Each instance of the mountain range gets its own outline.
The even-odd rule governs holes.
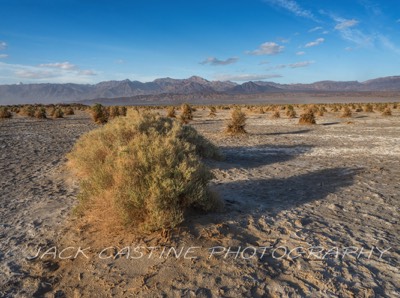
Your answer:
[[[167,101],[176,98],[183,100],[198,97],[211,99],[223,96],[246,96],[276,93],[301,92],[381,92],[389,91],[394,92],[400,91],[400,76],[395,76],[379,78],[362,82],[354,81],[321,81],[309,84],[283,84],[261,81],[251,81],[240,84],[229,81],[209,81],[196,75],[186,79],[163,78],[144,83],[143,82],[126,80],[120,81],[106,81],[95,84],[61,84],[53,83],[0,85],[0,104],[43,103],[79,102],[90,103],[100,100],[112,103],[114,99],[128,98],[132,100],[147,98],[153,98],[157,101]]]

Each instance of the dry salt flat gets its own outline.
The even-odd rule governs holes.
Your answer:
[[[208,111],[198,110],[192,125],[221,148],[226,158],[222,161],[206,161],[216,176],[211,185],[225,201],[225,211],[209,214],[193,213],[180,229],[161,239],[155,235],[135,238],[134,233],[118,231],[106,238],[96,226],[89,226],[84,220],[68,216],[77,193],[76,181],[66,179],[62,172],[63,157],[78,136],[94,126],[83,116],[54,122],[42,122],[36,126],[17,119],[13,128],[8,127],[12,122],[1,122],[1,139],[12,139],[1,147],[2,184],[5,188],[1,202],[2,225],[1,251],[2,293],[10,296],[87,297],[279,297],[400,297],[399,269],[400,253],[399,197],[400,159],[400,113],[396,109],[392,117],[383,117],[378,113],[355,113],[351,119],[339,118],[339,113],[329,113],[317,118],[317,126],[299,126],[296,119],[271,119],[269,114],[248,113],[247,136],[229,137],[221,133],[230,111],[218,111],[216,119],[208,117]],[[83,247],[88,256],[64,260],[47,257],[30,261],[17,258],[18,252],[30,246],[31,255],[37,247]],[[186,250],[190,247],[197,247],[191,255],[196,259],[161,254],[164,247]],[[113,246],[111,258],[101,259],[98,252],[109,246]],[[139,258],[128,248],[144,247],[144,256]],[[149,247],[159,248],[151,257]],[[11,147],[19,148],[11,151],[5,149]],[[39,123],[29,119],[28,123]]]
[[[27,258],[38,245],[50,245],[56,238],[59,231],[58,227],[62,226],[68,215],[76,195],[76,185],[69,183],[63,168],[66,153],[70,151],[77,138],[85,132],[95,127],[86,114],[81,113],[64,119],[44,120],[29,119],[18,115],[13,118],[0,121],[0,181],[1,186],[0,211],[0,296],[13,296],[17,293],[28,296],[32,295],[40,287],[45,286],[45,281],[25,267],[29,264]],[[42,263],[44,271],[51,263]]]

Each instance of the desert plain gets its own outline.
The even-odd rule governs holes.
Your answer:
[[[177,229],[144,235],[114,227],[104,230],[92,220],[77,217],[73,211],[79,189],[79,181],[65,169],[66,155],[81,135],[97,127],[88,113],[80,111],[60,119],[33,119],[18,115],[0,121],[0,175],[1,179],[0,222],[0,297],[400,297],[400,203],[400,109],[392,109],[392,116],[382,116],[380,112],[353,112],[352,118],[341,118],[340,113],[329,110],[322,116],[316,116],[317,125],[298,125],[299,118],[289,119],[282,110],[280,118],[272,119],[272,111],[260,113],[258,109],[242,107],[247,116],[246,126],[247,134],[236,136],[227,135],[223,132],[230,115],[230,110],[217,109],[215,117],[209,117],[209,109],[198,107],[189,124],[220,148],[225,158],[219,161],[205,161],[215,176],[210,185],[225,203],[219,212],[204,213],[189,211],[185,221]],[[301,107],[296,107],[297,114],[301,114]],[[165,109],[155,111],[165,115]]]

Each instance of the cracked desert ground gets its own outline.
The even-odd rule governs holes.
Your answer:
[[[78,191],[78,182],[65,171],[65,154],[69,152],[79,136],[96,127],[87,113],[80,111],[63,119],[35,120],[20,116],[0,121],[0,179],[1,183],[0,218],[0,297],[400,297],[400,203],[400,109],[393,109],[393,116],[385,117],[379,113],[354,112],[352,118],[340,118],[340,113],[327,112],[323,117],[317,117],[317,125],[298,125],[298,118],[288,119],[284,114],[278,119],[271,119],[271,111],[263,114],[243,109],[247,115],[247,135],[235,137],[225,135],[223,131],[230,110],[218,110],[215,118],[208,117],[209,110],[199,108],[190,124],[220,148],[225,157],[223,161],[206,161],[215,176],[210,185],[226,203],[223,212],[204,214],[194,213],[176,230],[164,237],[155,234],[142,237],[135,236],[134,231],[113,231],[111,236],[71,214]],[[63,249],[69,247],[86,249],[87,258],[82,255],[64,260],[49,255],[31,260],[38,247]],[[185,249],[195,246],[195,259],[175,255],[161,256],[158,249],[150,256],[149,247]],[[127,247],[133,248],[138,246],[148,248],[142,257],[133,258]],[[100,259],[98,252],[111,245],[115,258]],[[212,247],[217,253],[210,255]]]

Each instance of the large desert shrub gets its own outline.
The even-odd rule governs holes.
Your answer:
[[[95,105],[91,107],[91,113],[93,121],[99,124],[103,124],[107,122],[108,122],[109,117],[109,113],[105,107],[103,105],[99,104],[95,104]]]
[[[348,118],[352,117],[352,113],[351,109],[347,106],[345,106],[342,110],[342,112],[341,117],[344,118]]]
[[[191,120],[193,120],[193,109],[189,105],[185,103],[186,104],[182,104],[181,108],[181,112],[180,119],[182,123],[187,123]]]
[[[368,103],[363,107],[364,111],[364,112],[371,113],[375,112],[374,111],[374,106],[372,104]]]
[[[276,119],[280,118],[280,113],[279,109],[276,109],[271,116],[272,119]]]
[[[382,116],[392,116],[392,112],[390,108],[391,107],[389,107],[385,108],[386,109],[382,112]]]
[[[56,108],[54,111],[54,112],[52,116],[54,118],[62,118],[64,117],[64,113],[62,109],[60,108]]]
[[[216,112],[217,110],[215,106],[210,106],[209,110],[210,108],[210,111],[209,116],[212,117],[216,117]]]
[[[26,105],[21,109],[20,113],[25,116],[32,117],[34,117],[35,111],[35,110],[34,106],[30,105]]]
[[[286,116],[287,114],[288,118],[296,118],[297,115],[295,110],[293,108],[292,110],[287,110],[286,112]]]
[[[46,109],[44,107],[40,107],[36,109],[34,113],[34,117],[40,119],[46,119],[47,117],[46,113]]]
[[[299,124],[309,125],[316,124],[315,117],[314,113],[312,109],[310,109],[304,112],[304,113],[300,115]]]
[[[117,221],[129,227],[135,227],[142,231],[151,231],[172,228],[176,226],[184,220],[185,211],[190,207],[196,207],[208,211],[217,207],[218,201],[206,185],[214,177],[201,160],[202,157],[218,157],[219,153],[216,147],[197,133],[195,129],[189,126],[183,126],[175,120],[153,114],[145,114],[126,118],[116,118],[105,125],[82,136],[68,156],[70,168],[80,177],[81,181],[78,210],[82,214],[97,215],[97,220],[105,222],[113,222]]]
[[[119,107],[119,112],[120,116],[126,116],[127,114],[127,108],[126,106],[123,106]]]
[[[75,114],[74,109],[70,106],[66,108],[65,109],[65,115],[73,115]]]
[[[169,106],[167,110],[167,117],[174,118],[176,118],[175,107],[173,106]]]
[[[227,124],[226,133],[234,135],[237,134],[245,134],[246,132],[245,128],[246,122],[246,116],[244,112],[243,112],[239,109],[234,109],[231,114],[231,118],[229,122]]]
[[[12,117],[12,113],[9,111],[7,107],[0,107],[0,118],[10,118]]]
[[[107,110],[108,112],[109,118],[112,119],[116,117],[120,116],[120,110],[118,106],[110,106],[110,108],[109,106]]]

